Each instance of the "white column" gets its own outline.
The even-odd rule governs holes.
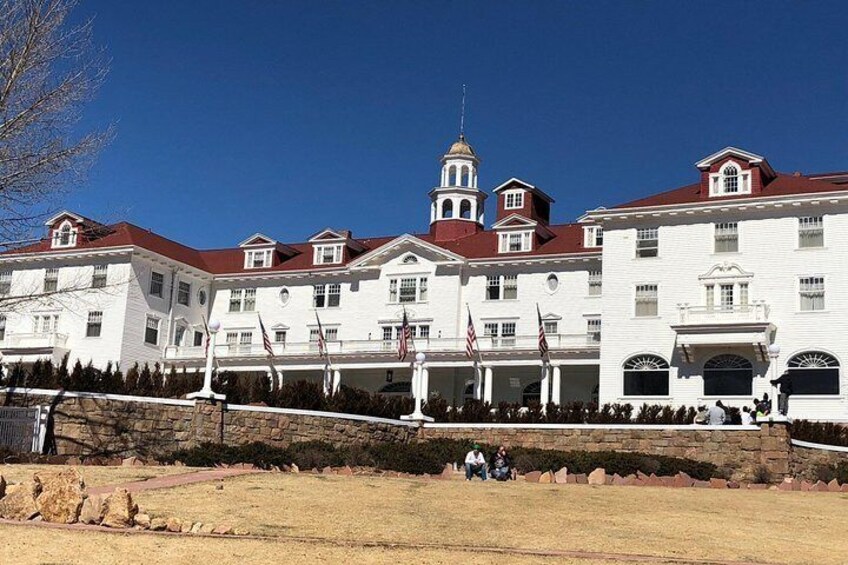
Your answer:
[[[281,389],[284,383],[284,374],[282,370],[277,370],[278,382],[278,387]]]
[[[484,402],[492,403],[493,376],[493,370],[491,366],[486,366],[484,370],[484,385],[483,398]]]
[[[341,371],[336,368],[333,372],[332,386],[332,390],[333,394],[337,393],[339,389],[341,380]]]
[[[266,374],[269,380],[269,389],[273,391],[275,386],[274,379],[275,377],[273,372],[269,370]]]
[[[208,325],[210,337],[209,338],[209,345],[206,356],[206,363],[205,367],[203,388],[198,392],[187,395],[187,399],[191,400],[199,398],[213,400],[225,400],[225,395],[214,393],[212,389],[212,377],[216,343],[216,337],[220,327],[220,323],[216,320],[211,320]]]
[[[561,403],[561,367],[558,365],[552,365],[552,389],[551,402],[552,402],[558,405]]]
[[[547,405],[550,400],[550,386],[549,367],[547,363],[543,363],[541,370],[541,387],[540,402],[543,408]]]
[[[332,376],[330,367],[327,364],[324,369],[323,376],[323,391],[325,396],[331,395],[332,387]]]
[[[474,374],[473,396],[475,400],[479,400],[482,398],[483,388],[482,367],[475,362],[473,366]],[[463,392],[465,385],[463,382]]]

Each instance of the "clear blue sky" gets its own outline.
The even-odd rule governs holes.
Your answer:
[[[75,188],[64,204],[86,215],[111,221],[124,218],[197,248],[231,246],[258,230],[284,241],[301,241],[326,226],[352,229],[357,236],[391,235],[428,229],[428,191],[439,181],[439,157],[458,134],[461,83],[468,84],[467,137],[482,158],[479,186],[488,190],[514,175],[540,186],[555,198],[554,221],[570,222],[587,209],[616,203],[696,181],[694,161],[729,144],[765,155],[779,172],[848,170],[848,2],[408,2],[124,2],[83,0],[76,16],[94,15],[96,40],[113,59],[108,81],[87,111],[86,123],[117,123],[117,137],[95,165],[87,185]]]

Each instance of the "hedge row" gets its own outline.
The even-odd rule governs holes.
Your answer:
[[[223,464],[249,463],[264,469],[295,463],[300,469],[322,468],[326,466],[365,466],[385,470],[417,474],[439,474],[446,463],[456,463],[461,466],[474,441],[469,440],[435,439],[420,443],[400,444],[373,444],[345,447],[335,447],[328,443],[316,441],[295,443],[286,448],[280,448],[261,443],[255,443],[239,446],[227,446],[215,443],[202,444],[191,449],[176,451],[161,459],[165,463],[182,462],[187,465],[208,467]],[[518,472],[557,470],[566,466],[571,473],[588,473],[601,466],[608,474],[616,473],[623,476],[639,471],[660,476],[670,476],[682,471],[697,479],[704,480],[719,476],[719,471],[715,465],[683,458],[650,455],[638,453],[563,451],[515,447],[510,452]],[[497,446],[482,444],[481,449],[488,456],[496,450]]]
[[[848,447],[848,427],[838,424],[823,422],[813,422],[805,420],[797,420],[792,423],[791,431],[791,435],[793,439],[815,443],[837,446]]]

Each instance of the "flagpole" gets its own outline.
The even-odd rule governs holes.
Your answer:
[[[329,380],[329,389],[332,393],[332,385],[330,372],[331,360],[329,353],[329,348],[317,310],[315,312],[319,335],[319,342],[323,343],[323,353],[325,364],[325,373],[324,377],[325,383]]]
[[[476,329],[475,332],[475,339],[477,358],[473,362],[473,366],[475,373],[476,379],[479,384],[479,394],[481,401],[485,395],[483,388],[484,388],[483,375],[483,361],[481,349],[479,343],[479,339],[476,334]],[[473,324],[473,318],[471,314],[469,305],[466,301],[467,312],[472,324]]]
[[[547,380],[546,386],[547,390],[548,403],[551,403],[552,391],[552,375],[549,375],[551,366],[550,361],[550,348],[547,342],[547,336],[544,327],[538,302],[536,302],[539,328],[539,335],[544,335],[545,343],[546,345],[545,350],[542,354],[542,366],[543,380]],[[541,339],[539,344],[541,353]],[[543,410],[546,408],[543,405]]]
[[[262,322],[260,313],[257,310],[257,314],[263,341],[263,349],[266,341],[270,346],[268,353],[269,367],[271,370],[271,377],[273,380],[271,384],[272,391],[276,391],[278,387],[278,376],[275,364],[275,357],[273,351],[273,345],[270,341],[270,337],[267,332],[263,322]]]

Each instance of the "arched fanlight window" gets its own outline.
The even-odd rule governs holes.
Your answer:
[[[840,395],[840,368],[838,360],[833,356],[827,353],[818,351],[810,351],[797,354],[787,361],[788,371],[791,377],[793,395]]]
[[[529,384],[523,389],[522,394],[522,406],[528,406],[530,402],[541,402],[541,381],[536,381],[536,382]]]
[[[402,260],[403,265],[404,264],[414,264],[418,263],[418,258],[414,255],[410,254],[405,256]]]
[[[471,201],[464,199],[460,203],[460,217],[464,219],[471,219]]]
[[[395,382],[384,385],[378,392],[377,394],[397,396],[409,396],[411,393],[411,382],[406,381],[404,382]]]
[[[753,392],[753,364],[745,358],[734,354],[721,354],[711,358],[705,363],[703,375],[705,396],[750,396]]]
[[[733,165],[729,165],[723,169],[723,187],[725,193],[738,193],[738,169]]]
[[[453,213],[453,204],[451,200],[444,200],[442,207],[442,218],[448,218],[452,217]]]
[[[655,355],[645,354],[629,358],[623,365],[624,396],[669,396],[669,364],[662,358]]]

